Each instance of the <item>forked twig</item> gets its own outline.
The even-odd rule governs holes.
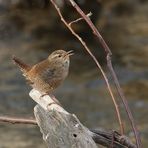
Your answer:
[[[70,26],[75,23],[79,22],[79,21],[83,20],[82,16],[81,18],[79,18],[75,20],[70,22],[69,25]],[[93,14],[91,12],[86,15],[89,17]]]
[[[95,62],[97,66],[100,70],[104,78],[107,85],[107,87],[111,96],[116,110],[117,116],[120,126],[120,130],[123,135],[123,126],[121,118],[119,109],[114,96],[112,92],[111,88],[105,73],[101,66],[96,58],[92,53],[86,44],[83,40],[72,28],[66,21],[63,16],[60,10],[60,8],[59,8],[54,0],[50,0],[52,4],[53,4],[59,15],[61,19],[61,20],[67,27],[71,32],[81,43],[84,47]]]
[[[135,137],[137,146],[139,148],[141,147],[141,142],[138,130],[137,129],[136,124],[135,124],[133,116],[128,104],[127,100],[124,95],[120,85],[117,77],[115,72],[114,71],[112,64],[111,58],[112,54],[111,50],[110,49],[106,43],[97,29],[90,19],[91,18],[87,17],[81,9],[75,2],[74,0],[68,0],[71,4],[77,11],[81,16],[87,23],[93,32],[99,40],[106,53],[107,63],[109,69],[114,80],[117,91],[119,94],[120,98],[121,98],[123,103],[128,116],[130,122],[133,130],[134,132]]]

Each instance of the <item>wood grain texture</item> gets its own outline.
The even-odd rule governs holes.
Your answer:
[[[49,111],[47,110],[45,111],[41,106],[37,105],[34,109],[34,113],[38,124],[43,135],[43,138],[49,148],[97,148],[97,146],[92,138],[91,133],[87,128],[82,125],[75,115],[70,114],[66,114],[63,112],[58,112],[57,110],[53,110]]]

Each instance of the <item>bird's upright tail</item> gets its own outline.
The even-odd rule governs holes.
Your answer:
[[[23,62],[18,58],[17,59],[14,55],[12,58],[12,59],[17,66],[20,67],[21,71],[24,73],[28,72],[31,68],[31,67]]]

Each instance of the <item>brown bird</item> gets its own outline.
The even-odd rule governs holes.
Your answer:
[[[67,52],[63,50],[56,50],[48,56],[48,58],[38,63],[33,66],[28,65],[23,62],[19,59],[14,56],[13,55],[13,60],[16,65],[18,65],[29,83],[32,87],[40,92],[44,95],[45,94],[51,94],[63,81],[67,76],[69,71],[70,58],[69,57],[74,54],[70,51]]]

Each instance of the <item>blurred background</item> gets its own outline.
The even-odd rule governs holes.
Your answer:
[[[11,55],[16,55],[29,64],[34,64],[46,58],[53,51],[57,49],[74,50],[75,54],[71,59],[70,73],[63,85],[56,90],[55,95],[60,101],[67,111],[76,114],[82,123],[89,128],[103,128],[107,130],[119,130],[119,126],[117,120],[113,104],[106,87],[103,77],[90,57],[81,45],[63,24],[49,0],[0,0],[0,115],[5,115],[23,117],[33,117],[33,109],[35,104],[28,94],[31,89],[26,83],[18,68],[13,63],[11,59]],[[86,0],[76,0],[87,15],[90,11],[94,14],[90,17],[98,29],[113,52],[113,63],[115,70],[129,103],[142,138],[143,147],[147,148],[148,142],[148,86],[148,1],[146,0]],[[31,125],[13,125],[5,123],[0,123],[0,148],[42,148],[46,147],[38,127]],[[133,132],[132,132],[123,106],[116,92],[112,79],[106,66],[105,55],[104,51],[84,21],[82,21],[72,26],[83,39],[84,39],[103,67],[109,78],[114,92],[121,108],[127,136],[134,140]],[[69,22],[79,17],[76,11],[66,2],[57,0],[63,14],[67,20]]]

